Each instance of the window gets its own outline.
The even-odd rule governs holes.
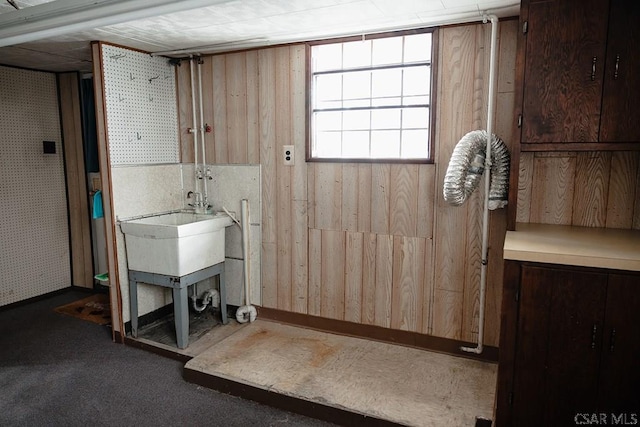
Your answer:
[[[431,162],[431,130],[432,48],[433,32],[425,30],[357,38],[342,42],[310,44],[310,129],[309,160]]]

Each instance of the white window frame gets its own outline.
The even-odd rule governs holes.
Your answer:
[[[436,84],[437,32],[436,28],[402,31],[314,42],[309,42],[307,48],[307,77],[308,81],[307,118],[308,139],[307,148],[307,161],[330,162],[407,163],[433,163],[434,115],[436,94],[435,90]],[[341,98],[342,105],[328,108],[318,108],[316,104],[316,82],[317,76],[333,74],[345,76],[350,73],[399,69],[403,74],[406,69],[416,69],[415,67],[427,67],[430,79],[428,96],[427,102],[405,104],[402,91],[393,98],[400,98],[400,103],[385,105],[374,105],[374,101],[380,101],[370,94],[370,104],[366,106],[344,107],[345,99]],[[369,132],[369,156],[354,156],[344,155],[345,139],[345,126],[335,132],[340,135],[341,150],[342,156],[324,156],[318,152],[315,139],[316,131],[316,118],[318,114],[330,112],[340,112],[344,118],[344,112],[365,111],[383,110],[400,109],[400,127],[396,129],[399,136],[398,146],[400,151],[397,155],[385,157],[380,156],[376,157],[371,156],[371,126],[362,129]],[[430,58],[426,60],[349,68],[337,67],[333,69],[314,70],[312,50],[314,46],[330,44],[342,44],[357,41],[372,40],[391,37],[401,37],[427,33],[431,33],[431,47]],[[426,135],[424,156],[416,157],[402,157],[402,134],[408,130],[425,131]],[[403,126],[402,112],[409,110],[417,111],[417,109],[428,110],[426,121],[428,124],[426,128],[413,129]]]

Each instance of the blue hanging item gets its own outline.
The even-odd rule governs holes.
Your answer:
[[[94,193],[93,197],[93,201],[92,218],[95,219],[101,218],[104,216],[103,211],[103,207],[102,194],[100,190],[98,190]]]

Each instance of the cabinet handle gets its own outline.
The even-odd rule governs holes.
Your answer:
[[[596,76],[596,70],[597,56],[594,56],[592,59],[592,67],[591,80],[594,81]]]
[[[591,348],[594,349],[595,349],[596,345],[597,325],[597,324],[594,324],[592,330],[592,337]]]
[[[611,332],[610,341],[610,352],[613,352],[615,348],[616,330],[614,327]]]
[[[616,55],[615,69],[614,74],[614,80],[618,78],[619,69],[620,55]]]

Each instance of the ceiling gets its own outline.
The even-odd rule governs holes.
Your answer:
[[[189,53],[213,53],[292,42],[397,29],[414,28],[450,23],[478,20],[484,12],[493,13],[500,17],[515,16],[519,10],[519,0],[212,0],[208,6],[94,28],[87,28],[22,44],[0,47],[0,64],[49,71],[76,71],[87,72],[91,70],[90,41],[99,40],[152,52],[164,52],[185,49],[167,56],[184,56]],[[0,17],[7,18],[24,14],[25,9],[33,7],[33,11],[65,2],[95,4],[101,1],[63,0],[0,0]],[[9,2],[15,3],[22,11],[17,11]],[[123,0],[108,0],[115,4]]]

